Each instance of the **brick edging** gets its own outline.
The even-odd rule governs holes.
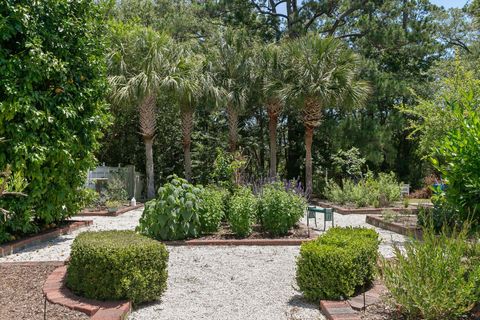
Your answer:
[[[391,222],[384,221],[380,216],[368,215],[366,217],[366,223],[384,229],[397,233],[407,236],[412,236],[418,239],[422,239],[423,233],[421,228],[415,227],[416,228],[402,226],[402,225]]]
[[[360,320],[361,318],[357,311],[363,310],[363,293],[357,296],[345,301],[320,300],[320,308],[322,312],[328,320]],[[368,306],[376,303],[379,301],[382,294],[386,289],[383,285],[379,284],[375,284],[372,288],[365,292],[365,305]]]
[[[313,204],[329,208],[333,208],[335,212],[343,215],[356,214],[381,214],[385,210],[390,210],[396,212],[403,212],[407,211],[412,214],[418,213],[418,208],[401,208],[397,207],[377,208],[347,208],[337,205],[322,201],[313,199],[312,202]]]
[[[137,206],[131,206],[125,207],[114,212],[108,212],[107,210],[95,211],[92,212],[88,211],[82,211],[75,216],[105,216],[114,217],[127,212],[130,211],[143,207],[145,205],[142,203],[140,204],[135,205]]]
[[[25,266],[29,267],[34,266],[54,266],[59,267],[65,265],[66,261],[8,261],[4,262],[0,262],[0,266]]]
[[[43,287],[43,294],[48,301],[52,303],[61,305],[71,309],[85,313],[93,320],[125,320],[131,312],[132,307],[130,301],[100,301],[79,297],[75,295],[65,286],[65,282],[67,270],[67,266],[62,266],[55,269],[48,277]]]
[[[17,252],[21,250],[30,246],[34,245],[53,239],[61,235],[68,234],[82,227],[88,226],[93,224],[93,220],[66,220],[70,222],[67,226],[54,228],[53,230],[47,231],[43,233],[35,235],[8,243],[0,245],[0,258]]]
[[[195,239],[191,240],[173,241],[163,241],[164,245],[185,246],[295,246],[300,245],[306,242],[316,239],[316,237],[310,237],[312,238],[296,239],[229,239],[207,240]]]

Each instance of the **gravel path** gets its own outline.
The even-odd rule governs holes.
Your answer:
[[[233,247],[201,247],[169,246],[170,257],[169,264],[169,286],[161,302],[141,307],[133,312],[131,319],[142,320],[164,319],[168,320],[193,319],[252,319],[321,320],[325,319],[318,310],[318,306],[305,302],[295,288],[295,260],[300,248],[294,246],[282,247],[237,246]],[[114,217],[76,217],[75,219],[95,220],[93,225],[76,231],[72,234],[63,236],[47,243],[28,248],[16,254],[0,258],[0,262],[7,261],[35,261],[64,260],[69,256],[71,243],[78,233],[88,230],[135,229],[143,208]],[[392,254],[391,244],[395,242],[404,243],[405,237],[383,229],[375,228],[382,238],[380,253],[389,258]],[[366,224],[364,215],[343,215],[335,214],[335,225],[374,227]],[[319,227],[323,227],[323,222],[319,220]]]

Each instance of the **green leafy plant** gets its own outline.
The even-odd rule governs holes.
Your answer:
[[[82,206],[83,208],[92,207],[96,206],[100,199],[100,194],[94,190],[89,188],[82,188],[78,191],[82,200]]]
[[[392,210],[387,209],[382,211],[382,217],[384,221],[389,222],[397,222],[399,218],[399,214],[396,212]]]
[[[413,239],[405,243],[404,249],[394,244],[395,260],[383,260],[383,277],[386,285],[399,309],[411,319],[456,319],[468,313],[480,299],[480,245],[475,241],[470,241],[467,237],[469,230],[467,225],[460,230],[449,230],[445,228],[437,235],[433,228],[429,227],[423,229],[423,241]]]
[[[106,193],[107,199],[112,200],[125,201],[128,197],[125,181],[120,173],[115,173],[109,178],[107,184],[106,189]]]
[[[252,192],[248,187],[239,187],[234,193],[230,199],[229,208],[228,221],[232,230],[237,236],[241,237],[245,237],[251,234],[257,211],[257,199]]]
[[[10,197],[2,200],[2,207],[11,212],[12,218],[7,227],[7,232],[14,234],[34,231],[45,225],[58,222],[77,213],[81,208],[81,199],[76,192],[85,182],[87,170],[95,165],[94,151],[98,148],[102,130],[109,122],[108,111],[104,99],[107,86],[105,70],[104,15],[99,5],[92,0],[67,1],[63,0],[28,1],[20,3],[8,0],[1,5],[0,70],[0,136],[5,138],[0,149],[0,169],[10,163],[12,172],[21,174],[28,184],[24,191],[29,197]]]
[[[168,252],[164,244],[131,231],[102,231],[100,232],[84,232],[77,236],[72,245],[71,258],[68,266],[66,284],[76,294],[89,298],[103,300],[114,300],[129,299],[135,304],[156,300],[161,297],[167,286]]]
[[[306,201],[302,196],[297,194],[292,190],[286,190],[284,184],[280,182],[264,186],[259,202],[259,218],[264,230],[274,236],[285,235],[294,226],[305,213]]]
[[[109,208],[113,209],[117,209],[123,205],[122,201],[116,200],[107,200],[106,202],[106,206]]]
[[[141,233],[155,239],[164,240],[178,240],[193,237],[197,237],[201,232],[201,224],[200,219],[202,200],[201,202],[202,191],[202,187],[196,187],[185,180],[174,175],[168,177],[168,182],[158,189],[156,198],[146,203],[145,208],[140,219],[138,229]]]
[[[372,172],[367,172],[365,177],[356,182],[350,179],[343,179],[342,187],[332,180],[328,183],[324,191],[325,195],[328,200],[338,204],[352,204],[358,207],[374,206],[375,207],[386,207],[401,199],[401,185],[396,179],[394,173],[381,173],[375,178]]]
[[[312,241],[302,244],[300,250],[300,255],[297,260],[296,280],[300,289],[308,300],[317,302],[321,299],[344,299],[353,295],[356,289],[373,281],[377,261],[379,240],[375,230],[362,228],[342,228],[336,227],[330,229],[323,235]]]
[[[212,186],[209,186],[202,190],[200,197],[201,199],[201,203],[199,211],[199,216],[201,228],[202,233],[212,233],[218,231],[221,222],[225,214],[224,199],[226,190]]]

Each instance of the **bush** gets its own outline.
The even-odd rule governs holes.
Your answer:
[[[117,173],[112,175],[110,179],[108,180],[107,185],[106,196],[108,200],[123,201],[127,200],[128,196],[128,195],[125,182],[121,175],[122,174]]]
[[[328,200],[338,204],[352,204],[358,207],[374,206],[375,207],[383,207],[390,206],[392,203],[401,199],[401,186],[396,179],[394,173],[380,173],[376,179],[371,172],[367,172],[366,177],[356,183],[350,179],[343,179],[343,188],[333,181],[329,181],[325,190],[325,195]]]
[[[259,207],[259,217],[264,230],[268,232],[273,236],[285,235],[299,220],[304,215],[306,207],[306,200],[301,196],[297,194],[292,190],[287,191],[282,183],[274,183],[264,187],[260,200]]]
[[[8,223],[7,233],[18,234],[35,231],[41,226],[57,222],[75,214],[81,209],[81,198],[76,191],[84,185],[87,170],[95,165],[94,153],[98,146],[101,131],[109,121],[107,108],[104,100],[107,84],[105,70],[104,15],[94,0],[69,1],[65,0],[23,1],[5,0],[0,7],[0,75],[0,137],[5,138],[0,148],[0,169],[10,164],[13,172],[23,175],[27,183],[24,192],[29,196],[24,198],[10,197],[1,200],[0,206],[10,211],[13,217]]]
[[[336,227],[330,229],[323,235],[314,240],[301,245],[300,254],[297,263],[296,279],[299,287],[307,300],[317,302],[321,299],[342,299],[352,296],[357,288],[367,285],[373,281],[378,253],[378,235],[373,229],[355,228],[342,228]]]
[[[200,198],[201,198],[201,203],[200,207],[199,216],[201,228],[201,233],[213,233],[218,231],[221,222],[225,214],[224,211],[225,211],[224,204],[225,190],[210,186],[202,190]]]
[[[92,189],[87,188],[83,188],[79,190],[79,192],[82,200],[80,205],[84,208],[92,207],[96,205],[98,202],[100,198],[100,194],[94,190]]]
[[[100,232],[84,232],[77,236],[72,245],[71,259],[68,265],[66,285],[75,293],[88,298],[103,300],[114,300],[129,299],[135,304],[155,300],[159,298],[165,290],[167,285],[167,271],[168,253],[165,246],[159,242],[137,234],[132,231],[102,231]]]
[[[469,312],[480,299],[480,247],[478,243],[467,240],[468,229],[464,228],[460,231],[449,232],[445,229],[437,236],[432,228],[423,228],[423,241],[413,240],[406,243],[403,249],[395,245],[395,260],[383,260],[383,275],[386,285],[399,309],[408,316],[415,319],[455,319]]]
[[[158,189],[156,198],[146,203],[137,230],[143,234],[158,240],[179,240],[191,237],[197,237],[201,232],[200,214],[201,210],[201,198],[202,188],[194,186],[183,179],[174,175],[168,177],[169,181]]]
[[[257,210],[257,200],[250,189],[246,187],[239,187],[235,192],[230,199],[229,208],[228,221],[232,230],[237,236],[241,237],[245,237],[251,234],[252,230],[252,226],[255,221],[255,218]]]

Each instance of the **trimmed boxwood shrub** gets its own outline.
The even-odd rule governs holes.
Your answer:
[[[240,187],[235,191],[230,200],[229,204],[229,208],[228,221],[233,232],[239,237],[245,237],[251,234],[257,211],[257,199],[250,189],[247,187]]]
[[[373,280],[378,254],[378,235],[375,230],[362,228],[341,228],[337,227],[330,229],[323,235],[312,241],[302,244],[297,264],[296,280],[300,289],[308,300],[317,302],[321,299],[342,299],[353,295],[356,288],[368,284]]]
[[[168,253],[165,246],[161,243],[130,231],[103,231],[99,232],[84,232],[77,236],[72,245],[71,258],[67,272],[67,286],[78,295],[93,299],[106,300],[130,299],[134,304],[155,300],[159,298],[165,290],[167,285],[167,271]]]
[[[267,185],[263,189],[259,205],[259,218],[264,230],[273,236],[277,236],[287,234],[290,229],[294,226],[305,213],[306,201],[303,197],[292,190],[286,190],[284,184],[280,182]]]

